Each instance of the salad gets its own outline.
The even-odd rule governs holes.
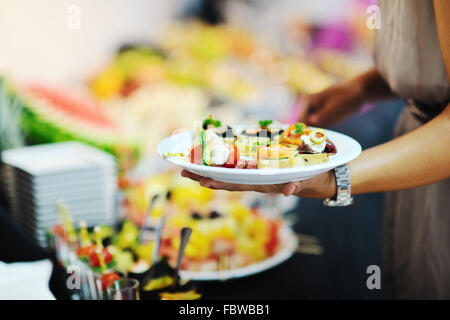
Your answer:
[[[250,125],[240,131],[210,116],[203,121],[202,126],[195,134],[196,138],[188,154],[184,155],[189,162],[200,165],[244,169],[292,168],[318,164],[327,162],[329,157],[337,153],[335,145],[328,139],[325,130],[318,128],[311,128],[303,123],[295,123],[287,127],[273,120],[260,120],[257,125]]]
[[[116,247],[115,254],[118,266],[125,265],[128,272],[138,273],[138,270],[145,271],[153,262],[151,257],[153,241],[148,244],[138,244],[139,227],[154,193],[161,194],[150,213],[150,220],[165,216],[166,220],[163,231],[160,252],[161,256],[167,257],[169,263],[173,268],[176,263],[180,240],[180,230],[184,227],[190,227],[193,231],[186,248],[181,270],[205,272],[241,268],[269,258],[278,253],[283,248],[282,239],[282,226],[286,224],[279,211],[263,206],[261,202],[263,198],[253,194],[237,194],[208,189],[189,179],[181,177],[174,171],[152,177],[140,185],[128,190],[126,210],[128,219],[114,237],[112,243]],[[132,252],[131,260],[125,263],[120,252]]]

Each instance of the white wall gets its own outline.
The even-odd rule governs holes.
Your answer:
[[[120,0],[0,0],[0,74],[7,74],[16,78],[30,80],[41,80],[53,82],[73,82],[84,79],[87,72],[91,72],[109,59],[111,55],[117,47],[127,41],[144,40],[157,33],[159,28],[174,14],[173,2],[178,0]],[[81,30],[70,30],[66,25],[69,15],[66,11],[71,4],[77,4],[81,9]]]
[[[180,11],[179,7],[193,0],[0,0],[0,74],[6,74],[20,80],[35,80],[68,84],[76,84],[107,62],[116,48],[127,41],[144,40],[156,35],[160,29]],[[350,0],[257,0],[266,4],[262,12],[246,8],[241,1],[230,1],[228,10],[229,20],[246,27],[275,44],[283,31],[288,17],[299,17],[313,21],[334,20],[345,15]],[[66,25],[69,15],[66,11],[71,4],[77,4],[81,9],[81,30],[70,30]]]

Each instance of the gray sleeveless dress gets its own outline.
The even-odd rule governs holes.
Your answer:
[[[419,188],[388,193],[386,197],[386,207],[384,219],[384,264],[382,268],[385,289],[395,298],[406,299],[450,299],[450,178],[446,180]],[[438,41],[432,0],[380,0],[381,29],[376,31],[374,53],[377,68],[395,92],[403,97],[415,99],[429,105],[443,104],[450,100],[450,85],[446,74]],[[415,129],[423,124],[405,108],[398,121],[395,131],[395,136],[399,136]]]

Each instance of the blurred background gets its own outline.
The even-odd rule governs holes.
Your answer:
[[[71,0],[0,0],[0,151],[3,151],[1,207],[3,227],[13,225],[14,231],[3,232],[21,245],[12,250],[0,242],[0,260],[7,262],[32,261],[50,257],[56,261],[48,247],[47,235],[59,223],[56,203],[62,200],[68,207],[73,225],[84,219],[91,226],[99,224],[112,226],[125,219],[139,226],[144,221],[152,195],[185,194],[173,200],[180,209],[174,215],[191,216],[194,211],[217,211],[225,216],[229,210],[233,216],[237,209],[226,209],[237,202],[249,212],[256,205],[266,211],[276,211],[276,220],[289,222],[301,244],[289,260],[269,270],[245,278],[217,283],[203,282],[198,285],[205,299],[278,299],[378,299],[384,297],[383,290],[367,290],[366,283],[368,265],[381,265],[381,227],[383,207],[383,194],[357,195],[354,206],[343,208],[326,208],[317,200],[254,195],[240,195],[209,191],[179,177],[179,173],[156,156],[156,144],[177,128],[190,128],[195,121],[211,113],[228,123],[246,123],[261,119],[276,119],[286,123],[296,122],[304,97],[349,79],[372,67],[371,48],[373,33],[367,26],[367,10],[376,0],[315,1],[297,0],[165,0]],[[379,105],[366,105],[354,117],[332,128],[357,139],[365,149],[392,138],[393,126],[403,104],[399,101],[390,101]],[[187,263],[200,270],[208,255],[192,239]],[[58,298],[67,298],[67,292],[59,285],[54,270],[52,292]],[[239,248],[240,223],[236,222],[230,240]],[[246,257],[248,264],[269,258],[272,253],[268,251],[258,256]],[[60,142],[77,141],[96,149],[89,151]],[[134,258],[129,265],[148,258],[133,247]],[[51,143],[57,148],[29,149],[20,147]],[[214,242],[217,235],[197,233],[206,237],[197,241]],[[98,150],[106,152],[86,160],[82,157]],[[180,244],[167,244],[168,255]],[[154,208],[151,215],[162,215],[163,208]],[[78,157],[83,159],[83,164],[69,162]],[[37,244],[40,254],[29,254]],[[185,198],[198,199],[188,205]],[[166,239],[173,235],[167,230]],[[95,191],[100,195],[92,200]]]

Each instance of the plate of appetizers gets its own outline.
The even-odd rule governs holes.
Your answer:
[[[312,127],[302,123],[287,125],[270,120],[261,120],[257,124],[229,126],[218,120],[211,117],[206,118],[194,131],[184,131],[164,139],[157,147],[158,154],[173,164],[183,168],[192,173],[218,181],[237,184],[252,184],[256,185],[277,184],[305,180],[344,164],[358,157],[361,152],[361,146],[357,141],[346,135],[330,130]]]
[[[282,263],[290,257],[297,248],[297,236],[290,227],[292,223],[282,215],[286,212],[275,198],[270,199],[255,193],[236,193],[217,191],[202,187],[192,180],[180,177],[174,170],[151,177],[144,183],[130,187],[125,195],[124,208],[128,218],[117,230],[112,242],[121,266],[126,265],[128,269],[121,271],[131,273],[144,272],[152,262],[152,243],[138,243],[140,227],[154,193],[160,195],[150,214],[150,226],[164,215],[165,220],[159,254],[167,258],[168,264],[175,268],[178,257],[181,229],[186,226],[192,229],[192,234],[186,248],[180,271],[183,279],[211,281],[243,277],[263,271]],[[129,256],[126,263],[122,259],[125,254]]]
[[[270,269],[288,260],[293,255],[297,248],[298,244],[298,240],[293,231],[287,226],[280,227],[278,238],[279,243],[278,243],[276,251],[273,255],[262,260],[248,265],[235,268],[229,267],[231,258],[223,259],[219,265],[222,266],[217,270],[197,270],[193,271],[187,270],[181,270],[180,273],[181,278],[202,281],[220,281],[245,277],[259,273]]]

